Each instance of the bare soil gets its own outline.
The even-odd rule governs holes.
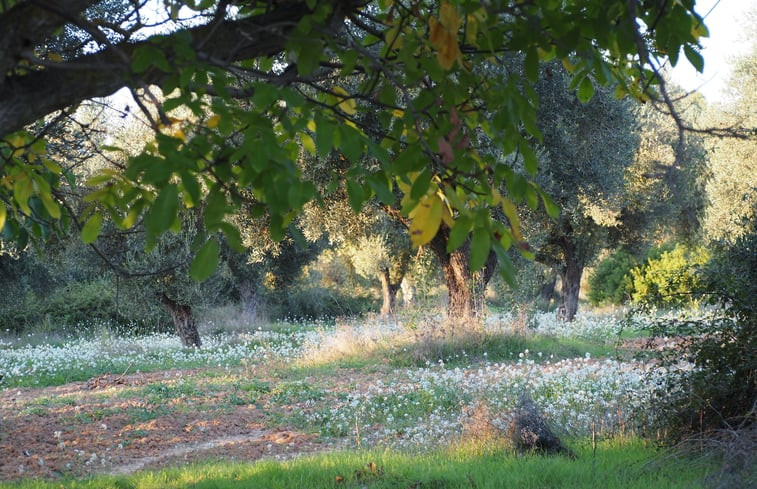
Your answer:
[[[251,461],[266,457],[285,458],[326,448],[315,434],[301,432],[271,417],[270,406],[217,377],[224,374],[198,370],[170,370],[146,374],[102,375],[85,382],[75,382],[55,387],[0,390],[0,480],[37,478],[80,477],[99,473],[126,474],[145,469],[153,469],[212,459]],[[277,409],[295,409],[284,405]]]

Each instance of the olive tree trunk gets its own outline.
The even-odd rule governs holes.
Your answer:
[[[583,270],[583,265],[577,255],[575,246],[568,242],[566,246],[563,247],[565,262],[560,271],[560,275],[562,284],[560,301],[561,303],[558,312],[558,318],[564,321],[570,322],[574,319],[577,312],[579,300],[580,286]]]
[[[391,281],[391,276],[388,268],[383,268],[378,275],[381,283],[382,297],[382,305],[380,313],[382,317],[387,317],[395,313],[396,305],[396,296],[401,284],[401,280],[395,283]]]
[[[170,298],[164,292],[160,297],[161,302],[171,315],[175,328],[176,333],[180,338],[185,347],[192,347],[196,348],[201,346],[201,341],[194,316],[189,305],[181,304]]]
[[[485,312],[485,289],[496,268],[496,255],[491,252],[482,270],[475,273],[471,273],[469,256],[470,242],[466,242],[460,247],[452,252],[447,252],[448,230],[444,229],[439,231],[430,244],[441,266],[448,291],[449,298],[448,305],[448,317],[465,320],[483,316]]]

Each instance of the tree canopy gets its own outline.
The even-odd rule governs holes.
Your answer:
[[[256,215],[268,214],[271,237],[280,238],[306,202],[322,197],[298,166],[303,151],[319,157],[334,156],[344,161],[343,177],[352,207],[357,211],[370,198],[398,206],[409,219],[412,244],[429,244],[443,224],[449,232],[446,248],[470,247],[470,268],[481,269],[493,251],[504,265],[510,262],[506,251],[512,244],[528,252],[514,208],[520,201],[556,216],[558,207],[530,178],[537,172],[537,157],[532,147],[543,139],[536,121],[539,98],[533,87],[541,75],[540,62],[559,60],[571,76],[570,87],[582,102],[592,98],[597,84],[616,86],[616,95],[645,101],[662,89],[658,69],[663,59],[676,64],[681,54],[700,71],[699,38],[708,34],[691,0],[656,2],[636,0],[516,0],[481,2],[469,0],[421,1],[316,0],[288,1],[164,0],[165,12],[141,0],[0,0],[0,223],[3,239],[24,247],[27,241],[76,224],[86,242],[96,241],[105,217],[124,230],[143,223],[151,244],[164,232],[179,229],[181,207],[201,207],[206,236],[196,241],[197,258],[190,269],[198,280],[210,275],[218,262],[219,232],[234,246],[241,247],[239,232],[226,218],[245,205]],[[103,170],[86,182],[90,190],[82,212],[67,205],[63,188],[75,184],[72,173],[48,151],[51,129],[58,121],[76,119],[75,107],[83,101],[107,95],[128,86],[156,137],[120,168]],[[478,151],[479,134],[494,143],[496,151]],[[493,219],[492,208],[502,208],[507,219]],[[192,115],[178,117],[171,111],[188,108]],[[514,170],[516,163],[525,165],[526,177]],[[121,149],[105,145],[99,150],[117,153]]]

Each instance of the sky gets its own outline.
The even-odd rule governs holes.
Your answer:
[[[749,10],[757,11],[757,0],[697,0],[695,9],[700,15],[705,16],[705,22],[710,32],[709,38],[702,38],[703,49],[702,54],[705,60],[704,74],[697,73],[689,64],[682,54],[678,64],[673,70],[672,78],[678,84],[688,91],[698,89],[711,102],[723,102],[725,98],[725,83],[730,71],[730,62],[736,54],[746,54],[748,48],[755,40],[747,38],[745,13]]]

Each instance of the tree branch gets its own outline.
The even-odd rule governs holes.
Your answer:
[[[137,87],[152,84],[160,84],[171,75],[153,67],[141,73],[134,73],[130,66],[136,51],[145,44],[155,46],[155,37],[138,43],[119,43],[95,53],[26,73],[0,78],[0,136],[16,131],[50,113],[91,98],[108,96],[124,86]],[[284,51],[292,29],[310,11],[304,2],[285,2],[269,12],[245,19],[218,22],[182,30],[180,35],[188,37],[199,59],[219,59],[229,63],[240,60],[272,56]],[[0,74],[15,66],[11,60],[17,53],[12,51],[19,42],[36,43],[40,36],[35,35],[33,40],[21,35],[18,25],[7,25],[16,15],[10,16],[17,8],[0,16],[0,34],[0,47]],[[343,22],[346,14],[359,7],[360,1],[345,0],[334,4],[331,18],[324,21],[324,29],[335,33],[335,27]],[[43,8],[43,12],[34,11],[33,15],[39,18],[46,32],[64,22],[60,17]],[[159,46],[171,63],[180,58],[169,41]],[[66,0],[66,3],[80,9],[94,2],[81,0]],[[163,42],[178,37],[179,32],[157,38]]]

